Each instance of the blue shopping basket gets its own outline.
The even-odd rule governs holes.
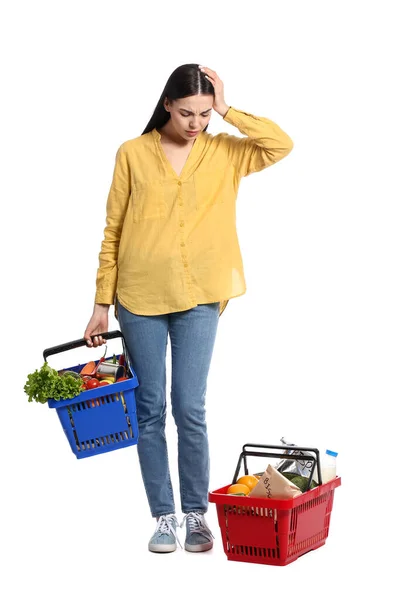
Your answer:
[[[89,390],[85,390],[75,397],[70,399],[60,400],[48,399],[48,408],[55,408],[72,451],[78,459],[84,458],[137,444],[138,440],[138,428],[134,390],[139,384],[137,377],[130,364],[122,333],[117,330],[99,334],[105,339],[111,339],[121,337],[124,355],[127,367],[126,375],[130,379]],[[68,343],[47,349],[42,353],[46,362],[48,356],[87,345],[86,340],[82,338]],[[79,373],[84,365],[80,364],[67,369]],[[116,355],[118,359],[122,355]],[[95,361],[96,367],[99,361]]]

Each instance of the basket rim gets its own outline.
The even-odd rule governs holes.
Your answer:
[[[60,408],[88,400],[99,398],[106,395],[113,395],[120,392],[133,390],[135,388],[139,385],[136,374],[133,374],[133,376],[127,380],[110,384],[110,386],[105,386],[97,387],[91,390],[84,390],[78,395],[72,398],[59,400],[49,399],[47,403],[50,408]],[[104,389],[110,387],[113,386],[112,391],[105,393]]]
[[[226,504],[233,505],[250,506],[262,508],[281,509],[288,510],[303,505],[309,501],[317,498],[324,494],[333,490],[341,485],[341,477],[336,475],[336,478],[318,486],[294,498],[288,499],[278,499],[255,497],[238,496],[230,495],[226,493],[231,484],[226,485],[216,490],[209,493],[209,501],[218,505]]]

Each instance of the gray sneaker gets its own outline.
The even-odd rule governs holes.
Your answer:
[[[204,514],[199,512],[188,512],[185,516],[181,524],[181,528],[186,520],[186,529],[185,550],[192,552],[200,552],[210,550],[213,546],[213,542],[212,538],[214,537],[209,528],[205,520]]]
[[[154,552],[172,552],[176,550],[176,540],[181,545],[176,533],[176,529],[179,524],[175,514],[167,514],[159,517],[155,531],[149,542],[148,547],[149,551]]]

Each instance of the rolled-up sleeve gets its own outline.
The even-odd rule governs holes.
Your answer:
[[[243,177],[263,169],[276,163],[289,154],[294,145],[292,139],[274,122],[266,117],[256,116],[247,112],[241,111],[231,106],[222,119],[237,127],[246,137],[241,138],[237,136],[226,134],[225,141],[227,148],[229,159],[236,168],[240,176]]]

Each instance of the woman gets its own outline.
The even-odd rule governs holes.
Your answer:
[[[179,66],[171,75],[148,124],[141,136],[127,141],[118,148],[112,182],[107,202],[107,219],[99,259],[94,310],[84,334],[88,346],[96,347],[106,342],[99,334],[108,330],[108,309],[113,303],[131,362],[139,381],[136,397],[139,430],[138,453],[142,476],[152,516],[158,521],[148,546],[151,552],[175,551],[177,521],[169,469],[165,431],[166,405],[166,350],[169,333],[171,343],[172,365],[171,405],[178,432],[178,459],[181,507],[186,523],[185,549],[194,552],[209,550],[213,546],[212,535],[204,516],[208,508],[209,456],[205,411],[206,386],[219,318],[230,299],[246,292],[242,261],[236,230],[236,198],[241,178],[272,165],[286,156],[294,146],[290,137],[272,121],[234,108],[225,102],[223,83],[214,70],[194,64]],[[206,133],[213,109],[226,121],[236,126],[245,138],[221,133],[215,136]]]

